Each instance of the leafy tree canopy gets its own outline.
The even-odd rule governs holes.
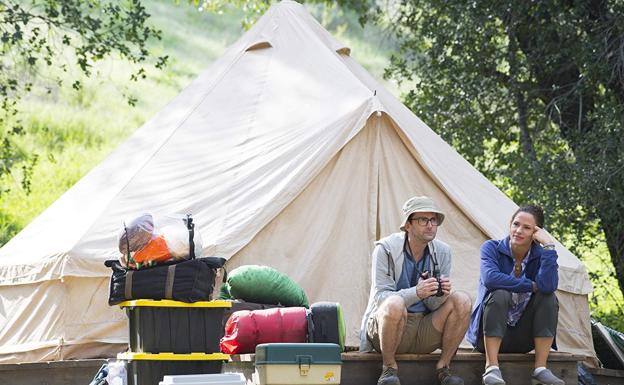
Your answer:
[[[384,25],[399,38],[401,45],[385,75],[412,89],[404,95],[404,102],[468,160],[516,202],[535,202],[545,207],[549,218],[548,229],[576,253],[591,250],[606,241],[620,289],[624,292],[624,106],[624,3],[616,0],[570,1],[554,0],[525,2],[490,0],[479,1],[415,0],[408,2],[382,2],[374,0],[339,0],[336,4],[359,13],[361,24],[371,21]],[[271,0],[238,1],[210,0],[188,0],[206,11],[220,12],[227,5],[247,10],[247,27],[269,7]],[[598,282],[601,277],[594,275],[591,280]],[[319,3],[325,0],[308,0]]]
[[[0,0],[0,177],[13,172],[16,165],[22,165],[21,182],[25,189],[29,190],[31,170],[37,160],[37,155],[21,151],[15,141],[17,136],[26,134],[28,129],[20,124],[18,116],[20,99],[35,87],[46,87],[50,93],[52,87],[61,85],[60,77],[53,79],[42,79],[38,77],[42,67],[53,67],[65,72],[78,68],[78,73],[89,76],[95,62],[114,54],[118,55],[138,65],[138,69],[132,73],[130,80],[137,80],[146,76],[143,65],[150,56],[146,46],[149,39],[160,38],[160,32],[147,24],[149,15],[139,0],[32,0],[28,1],[10,0]],[[161,68],[166,62],[167,57],[159,57],[155,66]],[[80,90],[81,84],[77,77],[70,86]],[[135,103],[134,99],[129,96],[128,103]],[[0,186],[0,195],[7,189]]]
[[[549,215],[549,229],[575,251],[579,248],[592,248],[604,236],[616,271],[620,289],[624,289],[624,4],[620,1],[499,1],[415,0],[383,8],[372,6],[364,16],[386,20],[400,38],[401,46],[385,76],[410,84],[411,89],[404,97],[404,102],[475,166],[517,202],[536,202],[543,205]]]

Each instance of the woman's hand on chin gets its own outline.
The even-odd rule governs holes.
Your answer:
[[[554,245],[554,239],[543,229],[538,226],[535,226],[535,232],[534,232],[532,237],[535,241],[539,242],[542,246],[547,245]]]

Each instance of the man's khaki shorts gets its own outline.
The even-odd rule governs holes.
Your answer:
[[[433,313],[426,314],[422,313],[408,313],[406,322],[401,340],[397,349],[396,353],[430,353],[441,347],[442,337],[442,333],[437,331],[432,323],[432,319]],[[372,344],[376,351],[381,352],[379,336],[379,329],[377,315],[373,314],[368,320],[366,329],[367,337]]]

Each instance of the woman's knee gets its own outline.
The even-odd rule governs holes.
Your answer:
[[[554,312],[558,312],[559,307],[558,300],[555,293],[544,293],[539,291],[534,294],[535,296],[535,305],[538,309],[542,309],[547,310]]]
[[[499,307],[504,308],[508,307],[511,302],[511,292],[504,290],[500,289],[492,292],[486,302],[485,307]]]
[[[537,300],[538,300],[545,303],[550,303],[557,304],[558,300],[555,293],[554,292],[550,293],[546,293],[539,291],[538,291],[534,294]]]

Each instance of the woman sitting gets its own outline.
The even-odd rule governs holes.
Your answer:
[[[555,339],[558,317],[558,301],[554,293],[558,284],[558,271],[557,256],[553,238],[543,230],[544,220],[543,210],[537,206],[526,206],[518,209],[512,216],[510,227],[509,236],[503,239],[486,241],[481,247],[479,288],[467,337],[477,350],[486,354],[486,368],[483,377],[483,385],[505,385],[504,380],[498,365],[498,353],[526,353],[535,349],[535,369],[532,375],[532,384],[555,385],[563,385],[564,381],[556,377],[546,366],[548,356],[551,346],[556,349]]]

